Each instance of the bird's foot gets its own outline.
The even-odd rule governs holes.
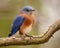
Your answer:
[[[20,36],[24,41],[26,36],[25,35],[20,35]]]
[[[26,35],[20,35],[20,36],[24,41],[26,37],[30,37],[30,40],[33,36],[25,34]]]
[[[26,34],[24,34],[28,37],[33,37],[33,36]]]
[[[29,36],[31,40],[33,36],[25,34],[28,38]]]

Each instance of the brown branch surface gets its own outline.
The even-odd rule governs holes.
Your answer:
[[[54,33],[60,29],[60,20],[57,21],[49,27],[49,29],[42,35],[44,36],[40,36],[34,37],[35,36],[31,37],[27,37],[27,35],[24,39],[20,37],[18,38],[8,37],[4,38],[0,38],[0,46],[4,46],[13,45],[28,45],[37,44],[41,44],[45,43],[51,38]]]

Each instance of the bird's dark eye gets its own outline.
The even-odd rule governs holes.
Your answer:
[[[28,8],[26,11],[29,12]]]

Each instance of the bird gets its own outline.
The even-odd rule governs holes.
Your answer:
[[[32,29],[34,25],[35,21],[34,13],[32,13],[36,10],[31,6],[27,5],[28,6],[24,6],[21,10],[21,12],[17,15],[12,24],[11,31],[11,33],[7,36],[9,37],[14,36],[12,35],[16,34],[17,31],[19,31],[19,34],[23,36],[23,35],[30,36],[28,34]]]

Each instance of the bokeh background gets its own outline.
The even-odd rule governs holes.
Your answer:
[[[35,18],[36,20],[35,25],[31,32],[28,34],[34,35],[38,35],[44,33],[44,31],[46,31],[49,27],[49,26],[55,22],[56,20],[60,19],[60,0],[0,0],[0,37],[7,37],[10,32],[11,26],[12,23],[14,18],[16,17],[14,16],[18,16],[17,15],[20,11],[23,6],[30,5],[34,7],[36,9],[35,14]],[[54,39],[52,36],[51,38],[48,42],[43,44],[37,45],[33,45],[19,46],[6,46],[0,47],[1,48],[60,48],[60,36],[58,35],[60,35],[59,31],[54,34]]]

